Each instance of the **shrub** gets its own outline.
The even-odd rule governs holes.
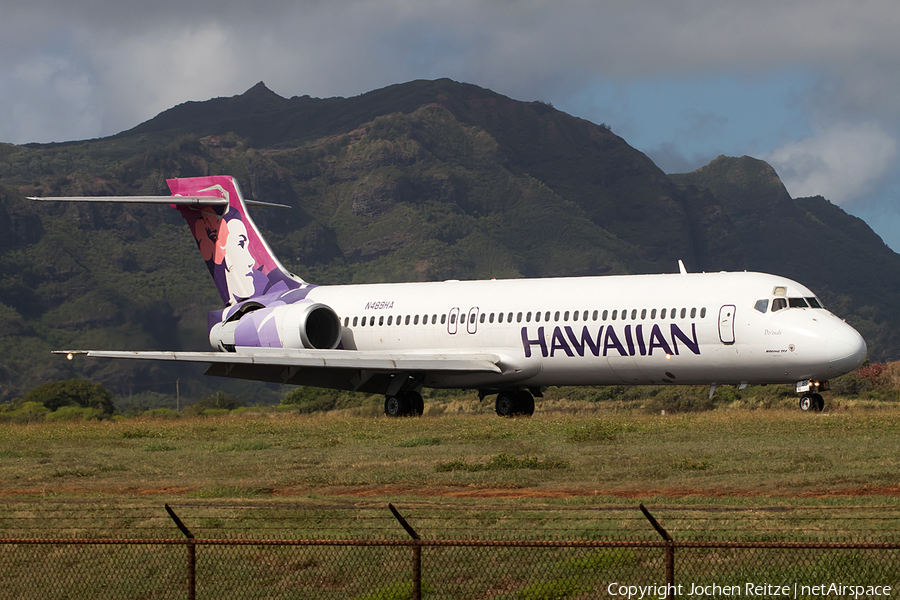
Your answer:
[[[46,383],[35,387],[24,396],[23,401],[27,403],[31,402],[38,403],[53,411],[65,406],[72,406],[95,409],[105,416],[113,415],[117,411],[112,401],[112,393],[100,384],[81,379],[71,379],[62,381]]]
[[[64,406],[44,416],[46,421],[62,421],[85,420],[101,420],[105,417],[104,413],[97,409],[74,406]]]

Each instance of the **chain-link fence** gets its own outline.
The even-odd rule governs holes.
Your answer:
[[[894,532],[896,509],[865,509],[875,527],[864,529],[858,509],[779,508],[745,510],[656,507],[643,513],[636,507],[526,507],[492,506],[418,505],[400,512],[383,506],[183,505],[167,510],[125,506],[111,512],[82,504],[66,513],[66,506],[19,502],[6,505],[0,517],[5,533],[0,541],[0,598],[326,598],[390,599],[418,598],[507,598],[511,599],[733,597],[780,598],[865,598],[897,596],[900,591],[900,545]],[[544,539],[554,524],[570,539]],[[318,537],[306,537],[295,527],[301,522]],[[443,540],[442,523],[459,535]],[[341,538],[340,522],[355,539]],[[835,541],[849,537],[868,537],[868,541]],[[421,524],[431,525],[441,536],[433,536]],[[113,527],[120,537],[108,535]]]

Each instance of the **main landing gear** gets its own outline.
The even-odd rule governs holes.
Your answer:
[[[496,415],[503,417],[508,417],[518,415],[530,416],[534,414],[535,406],[533,394],[526,390],[503,390],[498,393],[495,404]]]
[[[388,396],[385,398],[384,409],[385,415],[392,417],[422,415],[424,411],[424,402],[420,393],[414,391],[401,392],[394,396]]]
[[[800,398],[799,403],[800,409],[805,412],[821,412],[824,408],[824,400],[821,394],[817,393],[806,393]]]

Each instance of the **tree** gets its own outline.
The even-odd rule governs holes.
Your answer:
[[[111,415],[116,412],[112,399],[113,394],[101,384],[82,379],[70,379],[40,385],[34,388],[23,397],[23,403],[36,402],[53,411],[65,406],[77,406],[99,410],[104,415]]]

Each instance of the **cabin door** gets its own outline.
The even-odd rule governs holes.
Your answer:
[[[734,326],[734,318],[736,309],[735,305],[725,305],[720,308],[719,315],[719,334],[720,340],[723,344],[730,345],[735,343]]]
[[[477,320],[479,313],[479,307],[474,307],[470,309],[468,314],[467,327],[467,332],[470,334],[475,334],[477,330]]]
[[[460,310],[458,307],[454,307],[449,313],[449,317],[447,325],[449,334],[454,335],[457,333],[458,324],[457,322],[459,318],[460,314]]]

